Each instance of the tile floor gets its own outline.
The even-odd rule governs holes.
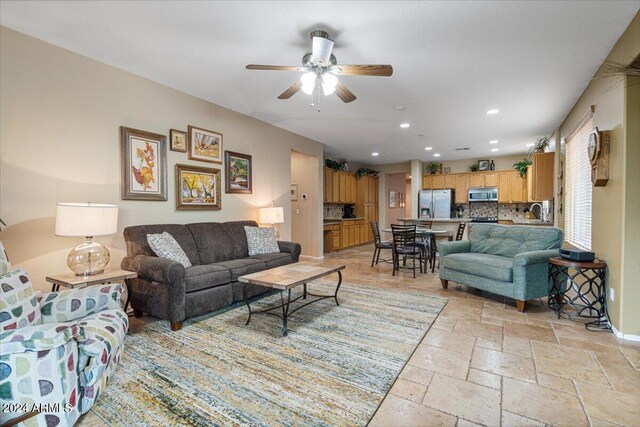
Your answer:
[[[410,359],[370,423],[370,427],[451,426],[463,427],[472,426],[640,426],[640,343],[619,340],[610,332],[587,332],[578,320],[557,319],[542,300],[529,305],[526,313],[518,313],[514,301],[452,283],[447,291],[442,289],[437,274],[426,273],[413,280],[410,272],[403,272],[397,277],[391,277],[391,265],[382,263],[370,268],[372,246],[366,245],[327,255],[327,259],[343,261],[347,266],[344,275],[345,282],[401,290],[408,289],[450,298],[448,303]],[[106,425],[94,414],[90,412],[80,419],[80,426],[101,426]],[[146,316],[142,319],[132,319],[132,329],[152,319]]]

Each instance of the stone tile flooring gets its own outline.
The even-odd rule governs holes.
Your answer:
[[[410,359],[370,423],[370,427],[453,426],[461,427],[474,426],[640,426],[640,343],[619,340],[610,332],[587,332],[578,320],[558,319],[546,306],[546,301],[533,301],[525,313],[518,313],[513,300],[490,294],[450,282],[448,290],[442,290],[437,272],[419,275],[415,280],[409,271],[392,277],[390,264],[381,263],[370,268],[372,246],[364,245],[328,255],[327,259],[343,261],[348,267],[343,273],[345,282],[399,290],[407,289],[450,298],[449,302]],[[103,422],[91,411],[79,420],[81,426],[104,426]],[[131,319],[133,329],[154,319],[146,315],[143,319]]]

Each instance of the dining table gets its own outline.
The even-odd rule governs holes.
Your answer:
[[[444,236],[448,237],[449,241],[453,241],[453,237],[451,232],[447,230],[442,230],[420,227],[416,227],[416,234],[422,236],[423,240],[427,237],[431,243],[429,245],[430,249],[429,259],[430,259],[432,274],[435,269],[435,255],[437,251],[436,246],[436,237],[440,236]],[[392,233],[392,228],[385,228],[381,230],[386,233]]]

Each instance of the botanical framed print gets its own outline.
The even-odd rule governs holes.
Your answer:
[[[180,152],[187,152],[187,134],[186,132],[174,129],[170,129],[170,150]]]
[[[490,161],[488,160],[479,160],[478,163],[478,170],[481,171],[485,171],[490,169]]]
[[[167,201],[167,195],[166,136],[140,130],[125,127],[121,127],[121,161],[122,173],[121,184],[122,200],[128,200]]]
[[[216,168],[210,168],[181,164],[175,164],[176,194],[176,210],[221,210],[221,170]]]
[[[252,156],[235,152],[225,151],[225,193],[252,194]]]
[[[220,133],[192,126],[188,126],[188,158],[191,160],[197,160],[206,162],[222,164],[223,142],[223,135]]]
[[[291,201],[297,201],[298,199],[298,184],[291,184],[290,194],[291,196]]]

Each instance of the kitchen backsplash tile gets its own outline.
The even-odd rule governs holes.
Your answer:
[[[342,219],[344,215],[344,206],[342,205],[325,205],[324,208],[324,219]]]
[[[476,202],[469,204],[460,204],[456,205],[456,208],[461,207],[463,210],[462,218],[483,217],[494,217],[496,214],[496,204],[492,202]],[[498,214],[498,219],[503,220],[525,219],[527,218],[525,210],[531,208],[532,203],[504,204],[500,203],[497,210]],[[537,217],[539,214],[538,209],[533,210]],[[553,212],[553,203],[551,201],[550,212]]]

